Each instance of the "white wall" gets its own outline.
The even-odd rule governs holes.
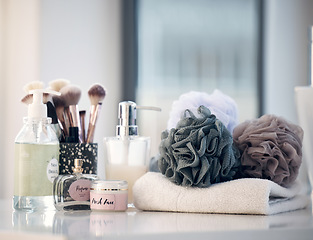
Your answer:
[[[12,198],[13,192],[14,140],[23,123],[23,118],[27,113],[27,108],[20,101],[25,94],[22,89],[24,85],[32,81],[39,80],[45,82],[47,87],[49,81],[61,77],[68,78],[72,83],[81,86],[83,95],[79,106],[86,109],[88,113],[90,104],[87,92],[91,84],[98,82],[104,85],[107,89],[107,93],[96,129],[95,140],[99,145],[99,174],[104,175],[103,152],[102,137],[115,135],[115,126],[117,122],[117,106],[121,96],[120,86],[121,78],[121,65],[120,0],[69,0],[65,1],[59,0],[0,0],[0,94],[2,102],[0,106],[1,115],[0,122],[0,151],[3,155],[0,159],[1,168],[0,181],[0,198]]]
[[[41,0],[41,19],[40,38],[41,42],[40,75],[41,80],[47,82],[56,78],[65,78],[69,80],[74,84],[80,86],[82,90],[82,96],[78,106],[81,109],[87,110],[86,119],[88,123],[90,102],[88,95],[88,90],[93,83],[100,83],[105,86],[107,93],[103,103],[102,108],[96,127],[95,136],[95,140],[98,144],[98,158],[99,162],[98,171],[99,176],[104,176],[104,169],[103,136],[114,136],[117,123],[117,116],[118,104],[121,100],[121,77],[122,79],[121,58],[121,7],[120,0],[94,0],[90,1],[86,0]]]
[[[313,25],[313,1],[309,0],[268,0],[264,3],[266,7],[265,12],[265,54],[264,65],[265,69],[264,74],[265,81],[264,96],[265,113],[275,114],[286,118],[293,122],[297,122],[297,117],[295,105],[294,90],[294,86],[303,86],[308,85],[309,57],[309,51],[308,32],[309,26]]]
[[[39,79],[39,10],[39,0],[20,1],[18,0],[1,0],[1,17],[3,25],[1,29],[1,55],[2,59],[1,74],[1,94],[2,98],[1,111],[1,132],[0,130],[1,145],[0,150],[2,154],[0,159],[1,167],[0,182],[1,180],[1,188],[0,197],[12,198],[13,194],[14,139],[22,125],[26,107],[20,101],[24,94],[22,88],[26,83]]]

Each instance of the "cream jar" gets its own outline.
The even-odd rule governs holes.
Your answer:
[[[128,184],[126,181],[118,180],[97,180],[92,183],[90,190],[90,209],[94,211],[126,211],[128,203]]]

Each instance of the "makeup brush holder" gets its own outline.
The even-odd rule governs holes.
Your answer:
[[[97,162],[98,144],[96,143],[60,143],[59,158],[59,174],[73,174],[74,164],[74,159],[83,159],[83,166],[82,166],[84,175],[85,174],[97,174]]]

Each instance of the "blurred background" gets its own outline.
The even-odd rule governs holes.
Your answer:
[[[99,144],[98,165],[99,176],[104,176],[103,137],[114,136],[117,123],[117,109],[119,101],[128,100],[134,101],[139,105],[156,106],[162,108],[162,113],[147,111],[138,113],[139,134],[151,137],[151,156],[157,154],[161,133],[166,127],[172,102],[182,94],[192,90],[212,93],[214,89],[219,89],[234,99],[238,105],[240,122],[269,113],[282,116],[297,124],[297,117],[294,98],[294,87],[308,85],[309,75],[309,52],[308,29],[313,23],[313,0],[307,0],[157,0],[27,0],[0,0],[0,96],[1,100],[0,137],[0,169],[0,198],[12,198],[13,192],[14,140],[23,123],[23,117],[27,115],[27,107],[20,100],[24,97],[23,86],[32,81],[43,81],[48,87],[48,82],[57,78],[65,78],[82,88],[82,96],[78,108],[89,111],[90,104],[87,92],[92,83],[100,83],[106,87],[107,93],[96,128],[95,141]]]

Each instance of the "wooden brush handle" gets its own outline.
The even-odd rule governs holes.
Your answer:
[[[85,126],[85,117],[86,111],[79,111],[80,122],[81,126],[81,138],[83,143],[86,143],[86,139]]]
[[[90,116],[88,129],[87,134],[86,143],[91,143],[93,142],[95,127],[98,116],[101,109],[101,107],[102,103],[98,103],[98,105],[91,105],[90,112]]]
[[[81,128],[81,126],[79,118],[79,113],[78,106],[76,105],[71,105],[68,107],[69,111],[68,111],[70,122],[70,126],[73,127],[78,127],[79,133],[79,142],[82,143],[83,143]]]

